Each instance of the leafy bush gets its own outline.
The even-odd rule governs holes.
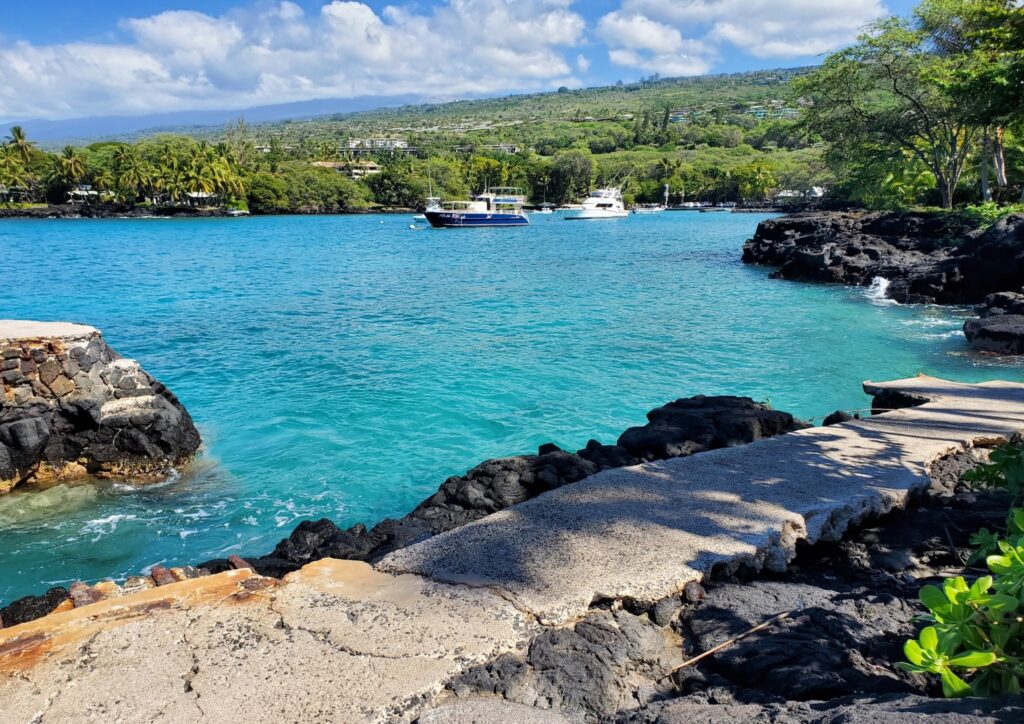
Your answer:
[[[999,205],[992,201],[975,205],[967,206],[961,213],[972,222],[980,227],[987,227],[1008,215],[1014,213],[1024,213],[1024,204]]]
[[[920,599],[929,612],[924,618],[930,625],[921,631],[918,639],[906,641],[904,651],[907,661],[898,665],[906,671],[939,675],[945,696],[1020,694],[1024,688],[1024,566],[1024,508],[1012,508],[1009,513],[1006,533],[1001,535],[982,528],[970,541],[978,547],[970,561],[984,560],[992,575],[982,576],[969,585],[963,577],[947,579],[941,588],[929,584],[921,589]],[[981,466],[963,476],[978,486],[1005,489],[1018,501],[1024,491],[1024,446],[1009,445],[993,451],[990,464]]]

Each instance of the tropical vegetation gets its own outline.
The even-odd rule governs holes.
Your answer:
[[[222,129],[197,130],[44,151],[16,126],[0,149],[0,201],[246,206],[255,213],[352,211],[367,208],[419,206],[429,194],[454,199],[498,185],[519,186],[535,202],[576,202],[596,185],[620,184],[628,202],[699,200],[769,206],[788,201],[803,203],[827,189],[824,204],[885,209],[918,206],[971,206],[979,219],[997,218],[1024,196],[1024,15],[1013,0],[923,0],[909,17],[884,19],[869,28],[857,43],[828,57],[820,67],[674,79],[650,78],[598,88],[413,106],[250,126],[241,121]]]
[[[828,143],[825,160],[836,180],[835,196],[872,206],[889,207],[934,202],[949,210],[959,201],[1008,201],[1013,194],[1010,168],[1019,191],[1021,183],[1024,106],[1024,11],[1012,0],[924,0],[909,18],[890,17],[876,22],[854,45],[830,56],[820,68],[795,81],[795,89],[813,100],[800,126]]]
[[[904,651],[907,661],[900,664],[905,671],[938,675],[945,696],[956,697],[969,695],[988,696],[1023,693],[1024,687],[1024,525],[1024,508],[1017,507],[1024,496],[1024,445],[1006,445],[991,454],[991,462],[967,473],[964,479],[980,487],[1005,489],[1011,496],[1011,505],[1004,530],[995,533],[982,529],[971,540],[977,548],[968,563],[984,562],[990,572],[969,583],[961,576],[945,580],[941,586],[927,585],[920,590],[920,600],[929,612],[923,619],[928,624],[916,638],[906,641]]]

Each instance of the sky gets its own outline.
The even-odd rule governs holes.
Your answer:
[[[804,65],[819,63],[823,54],[849,43],[868,22],[887,14],[906,14],[914,0],[408,0],[354,2],[339,0],[114,0],[40,0],[7,4],[0,16],[0,120],[81,118],[204,110],[230,110],[318,99],[413,95],[429,99],[450,99],[625,82],[656,73],[666,77]]]

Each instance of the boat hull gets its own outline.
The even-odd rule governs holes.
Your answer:
[[[436,228],[467,228],[525,226],[530,224],[529,219],[525,214],[515,213],[491,213],[469,212],[435,211],[429,211],[425,214],[429,223]]]
[[[601,220],[625,218],[630,214],[626,211],[599,210],[583,209],[581,210],[575,210],[567,211],[564,215],[565,220],[579,220],[583,221],[590,220]]]

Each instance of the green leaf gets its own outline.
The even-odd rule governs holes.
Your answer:
[[[1024,533],[1024,508],[1015,508],[1010,511],[1010,514],[1008,520],[1008,532],[1012,534],[1017,534]]]
[[[960,697],[966,696],[971,693],[971,689],[969,685],[947,668],[943,668],[939,673],[941,678],[943,691],[944,695],[949,698]]]
[[[934,626],[930,626],[923,629],[920,634],[919,639],[920,645],[923,650],[933,652],[937,651],[939,639],[937,630]]]
[[[948,610],[949,603],[945,594],[938,588],[932,585],[926,585],[920,590],[919,597],[922,603],[930,610],[935,611],[941,609]]]
[[[990,576],[984,576],[977,579],[971,587],[970,591],[972,599],[980,596],[991,588],[993,584],[993,578]]]
[[[905,656],[913,665],[921,666],[924,660],[922,650],[917,641],[910,639],[905,642],[904,649]]]
[[[993,652],[987,651],[968,651],[949,659],[949,664],[960,667],[974,669],[989,666],[995,662],[997,657]]]
[[[998,574],[1004,574],[1012,570],[1012,561],[1006,556],[993,555],[986,558],[986,563],[992,572]]]
[[[1016,611],[1020,603],[1014,596],[1003,594],[997,594],[989,597],[986,603],[987,608],[1001,613]]]

